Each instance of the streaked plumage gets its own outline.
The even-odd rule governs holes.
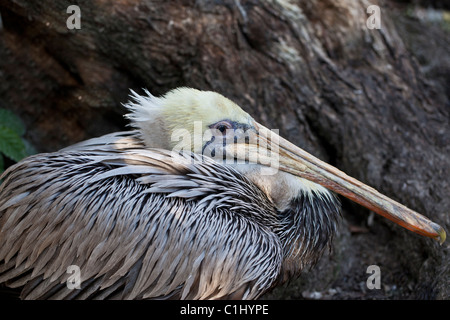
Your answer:
[[[333,197],[323,200],[323,207],[313,203],[310,194],[299,195],[298,201],[304,202],[303,211],[292,214],[290,209],[283,213],[278,212],[264,193],[236,170],[195,154],[180,155],[176,162],[170,153],[163,150],[145,149],[136,132],[116,134],[93,140],[56,153],[32,156],[20,163],[8,174],[0,192],[4,196],[0,202],[2,232],[0,241],[4,243],[0,256],[6,262],[1,268],[0,282],[17,277],[11,286],[28,284],[24,290],[24,298],[121,298],[126,299],[172,297],[195,299],[231,297],[242,298],[255,298],[268,289],[280,278],[290,278],[285,274],[301,268],[301,260],[308,261],[325,248],[329,238],[320,239],[321,230],[316,230],[317,234],[302,234],[302,230],[314,233],[314,228],[303,228],[314,224],[314,217],[332,214],[330,224],[337,218],[338,210]],[[82,290],[69,290],[66,286],[67,275],[66,270],[68,265],[78,265],[82,271]],[[34,232],[20,233],[31,226]],[[324,208],[328,212],[313,212]],[[297,229],[290,228],[292,224],[299,225]],[[329,233],[334,232],[332,224]]]
[[[158,112],[142,107],[151,101],[153,107],[162,102],[151,96],[145,98],[135,95],[136,102],[128,104],[133,113],[130,117],[138,130],[116,133],[89,140],[57,152],[31,156],[5,171],[0,190],[0,282],[12,287],[23,287],[21,297],[27,299],[132,299],[179,298],[183,299],[256,298],[274,286],[298,275],[308,265],[314,264],[328,246],[335,232],[339,213],[339,200],[323,186],[280,170],[273,177],[259,174],[261,165],[256,163],[226,164],[202,155],[196,149],[174,154],[165,138],[176,129],[176,121],[169,122],[174,126],[168,131],[161,130],[169,116],[159,117]],[[67,266],[77,265],[81,272],[81,289],[69,289],[66,284],[68,277]],[[221,109],[227,119],[232,116],[254,129],[249,115],[228,105]],[[184,95],[171,100],[174,106],[184,104],[182,97],[196,99],[202,95],[187,96],[185,90]],[[207,103],[227,103],[211,94]],[[207,126],[222,119],[220,115],[211,115]],[[183,112],[177,121],[182,125]],[[158,131],[152,136],[151,129]]]

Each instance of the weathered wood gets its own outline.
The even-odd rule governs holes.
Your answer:
[[[276,0],[268,1],[87,1],[78,3],[81,10],[81,29],[69,30],[66,25],[68,1],[0,1],[0,12],[4,26],[0,33],[0,107],[14,110],[26,123],[28,140],[40,151],[52,151],[87,138],[122,129],[125,125],[121,103],[125,102],[130,88],[138,91],[145,86],[155,95],[181,85],[217,91],[234,100],[268,128],[279,128],[282,135],[298,145],[393,198],[426,215],[450,230],[449,210],[450,140],[448,82],[449,60],[442,56],[444,77],[436,77],[422,68],[411,48],[423,48],[410,30],[401,8],[388,1],[376,1],[382,11],[382,29],[368,29],[366,25],[368,1],[339,0],[301,1]],[[321,291],[334,298],[450,298],[448,243],[441,247],[379,218],[368,224],[369,212],[344,200],[344,223],[331,255],[324,257],[317,267],[286,288],[275,291],[270,297],[293,298],[308,297],[306,292]],[[380,265],[383,289],[371,291],[365,287],[367,266]],[[449,33],[438,33],[435,27],[429,34],[449,42]],[[449,45],[431,44],[448,55]]]

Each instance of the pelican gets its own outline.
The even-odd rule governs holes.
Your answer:
[[[313,265],[330,245],[340,219],[340,203],[335,193],[346,197],[414,232],[444,242],[446,235],[442,227],[307,153],[257,122],[237,105],[218,93],[187,88],[177,88],[157,98],[145,90],[144,96],[132,92],[130,101],[126,105],[132,129],[91,139],[55,152],[30,156],[6,170],[0,188],[0,283],[12,288],[19,288],[21,299],[256,299],[272,288],[298,276],[305,267]]]

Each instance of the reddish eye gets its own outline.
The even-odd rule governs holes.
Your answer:
[[[217,123],[211,126],[213,127],[211,128],[219,130],[222,134],[225,134],[227,129],[231,129],[232,127],[231,123],[230,123],[226,121],[221,121]]]

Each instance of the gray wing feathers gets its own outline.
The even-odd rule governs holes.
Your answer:
[[[270,229],[247,217],[247,211],[255,208],[218,182],[228,176],[231,186],[241,181],[226,168],[196,155],[173,155],[168,151],[143,149],[136,132],[113,134],[87,141],[55,153],[32,156],[10,168],[3,174],[4,181],[0,186],[0,280],[12,287],[24,287],[22,294],[26,299],[119,298],[127,299],[176,297],[192,299],[210,299],[227,297],[255,298],[270,287],[278,274],[282,259],[279,240]],[[69,276],[66,268],[71,265],[80,267],[81,289],[67,289],[66,282]],[[258,193],[252,186],[244,187],[236,185],[236,192]]]

